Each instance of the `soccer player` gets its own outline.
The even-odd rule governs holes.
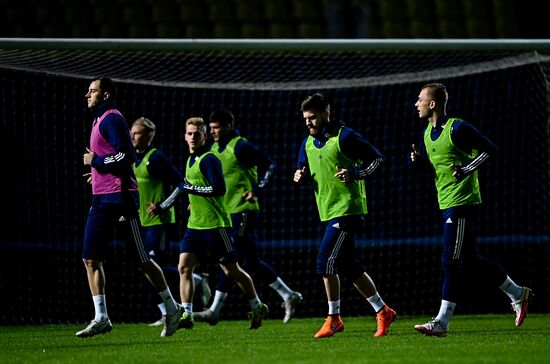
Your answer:
[[[184,181],[182,175],[164,153],[151,145],[156,133],[156,126],[149,118],[141,117],[134,121],[130,130],[131,139],[137,154],[134,170],[139,187],[141,232],[144,246],[148,255],[160,265],[166,277],[170,274],[174,274],[179,278],[177,267],[170,264],[170,240],[176,236],[176,214],[173,206],[177,199],[183,192],[178,186]],[[211,293],[206,274],[194,274],[195,285],[201,288],[201,299],[205,305],[210,301]],[[166,316],[166,307],[162,301],[157,304],[161,314],[160,319],[149,326],[163,326]]]
[[[325,234],[318,253],[316,271],[318,275],[322,276],[328,301],[328,315],[323,326],[313,337],[318,338],[330,337],[345,329],[340,313],[340,273],[347,274],[353,281],[355,287],[371,305],[377,314],[377,329],[373,336],[385,336],[396,315],[395,311],[387,306],[378,292],[373,281],[364,268],[355,258],[355,242],[354,235],[362,224],[367,214],[367,205],[365,189],[365,179],[374,172],[383,160],[382,154],[359,133],[330,118],[330,104],[322,94],[317,93],[306,98],[301,105],[304,120],[310,134],[302,143],[293,182],[299,183],[309,177],[313,188],[321,221],[326,224]]]
[[[205,145],[207,136],[206,125],[205,121],[199,117],[194,117],[186,120],[185,133],[185,139],[188,144],[190,155],[187,161],[184,188],[189,193],[190,213],[186,231],[180,246],[179,270],[180,274],[180,292],[182,305],[185,311],[180,321],[179,327],[190,329],[194,326],[193,309],[194,282],[193,284],[192,273],[200,258],[208,251],[217,259],[219,265],[226,275],[235,281],[249,301],[251,307],[250,320],[250,329],[256,329],[260,327],[263,319],[268,313],[268,307],[261,302],[256,292],[254,284],[249,274],[239,266],[233,240],[229,234],[231,226],[231,218],[225,206],[224,197],[226,190],[226,186],[220,161]]]
[[[429,83],[422,87],[415,105],[420,119],[429,122],[423,132],[419,148],[413,144],[410,158],[414,165],[423,162],[433,169],[439,206],[442,211],[444,228],[442,259],[443,276],[442,299],[439,312],[433,320],[414,327],[418,332],[431,336],[444,336],[448,333],[450,321],[454,310],[461,297],[464,282],[471,277],[475,277],[476,281],[484,281],[493,286],[498,287],[510,297],[515,315],[515,325],[520,327],[526,316],[529,302],[532,296],[531,289],[519,286],[510,278],[498,264],[478,254],[474,226],[475,217],[482,202],[477,170],[490,156],[496,154],[496,147],[490,140],[470,124],[461,119],[447,116],[446,109],[448,95],[445,85],[438,83]]]
[[[91,173],[83,174],[92,186],[92,205],[87,218],[85,230],[82,257],[86,269],[88,281],[95,308],[95,317],[86,328],[76,333],[77,337],[85,338],[112,331],[112,325],[108,315],[105,296],[105,277],[103,263],[109,239],[114,230],[119,229],[127,234],[127,247],[133,250],[138,261],[138,269],[143,273],[159,294],[166,308],[167,315],[161,337],[173,335],[177,328],[178,322],[182,314],[182,309],[174,300],[161,269],[145,252],[140,232],[138,185],[132,167],[136,159],[136,153],[132,145],[127,124],[121,113],[116,109],[115,102],[117,91],[115,83],[110,78],[96,78],[90,84],[86,95],[87,105],[94,115],[89,147],[83,157],[83,165],[91,167]]]
[[[226,184],[225,203],[228,211],[231,215],[233,228],[231,232],[242,266],[248,272],[256,274],[256,278],[267,284],[279,294],[283,301],[281,305],[285,308],[284,323],[288,322],[294,315],[296,307],[303,299],[301,293],[291,290],[280,277],[274,268],[261,259],[257,247],[256,227],[260,208],[259,200],[263,195],[264,188],[270,180],[275,167],[274,161],[264,152],[241,136],[238,130],[233,128],[234,122],[234,114],[228,110],[222,108],[212,112],[209,119],[209,126],[214,142],[210,150],[220,159]],[[215,326],[219,318],[220,311],[227,296],[230,287],[227,276],[219,273],[214,299],[209,309],[194,314],[196,321],[206,321]]]

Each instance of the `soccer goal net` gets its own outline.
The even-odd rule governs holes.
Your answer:
[[[188,148],[183,140],[184,120],[192,116],[204,116],[222,106],[233,110],[239,132],[270,155],[278,167],[264,197],[258,235],[260,253],[292,288],[302,292],[306,303],[299,309],[298,316],[324,316],[327,307],[322,282],[315,274],[316,251],[323,234],[311,188],[292,184],[297,155],[306,131],[299,107],[304,97],[319,91],[331,101],[331,116],[363,134],[386,157],[382,167],[367,180],[368,224],[357,236],[358,258],[366,267],[384,298],[403,314],[428,314],[436,311],[440,297],[440,246],[442,227],[431,176],[410,172],[407,159],[411,144],[417,142],[425,125],[419,118],[414,106],[421,86],[429,82],[444,82],[450,95],[447,113],[472,123],[494,141],[500,151],[479,172],[484,203],[478,220],[480,252],[500,262],[516,281],[537,285],[542,297],[550,296],[550,235],[549,231],[550,161],[550,42],[508,41],[291,41],[237,41],[11,40],[0,40],[0,117],[5,199],[4,228],[0,243],[0,291],[8,293],[0,305],[0,324],[72,321],[87,321],[93,309],[80,256],[84,224],[91,196],[83,175],[82,156],[88,143],[92,119],[86,108],[84,96],[93,77],[111,76],[119,85],[118,107],[129,123],[143,115],[157,124],[155,143],[183,170]],[[118,244],[113,244],[112,254],[106,262],[108,303],[119,321],[152,320],[157,311],[147,300],[143,281]],[[344,277],[342,310],[345,315],[372,315],[372,311]],[[483,287],[481,294],[499,297],[489,305],[466,298],[460,312],[508,311],[508,301],[492,288]],[[236,288],[221,314],[225,318],[245,318],[247,302]],[[272,309],[272,317],[282,314],[279,297],[267,286],[258,284],[259,292]],[[177,206],[180,237],[185,227],[186,207],[183,201]],[[548,312],[550,305],[540,300],[535,309]],[[174,266],[177,262],[177,245],[174,241]],[[205,266],[215,276],[215,267]],[[172,289],[177,297],[177,282]]]

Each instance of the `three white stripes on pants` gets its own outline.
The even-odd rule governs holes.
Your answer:
[[[465,225],[466,219],[464,218],[458,218],[457,223],[457,227],[455,243],[453,255],[452,259],[459,259],[461,254],[461,251],[463,243],[465,230]]]

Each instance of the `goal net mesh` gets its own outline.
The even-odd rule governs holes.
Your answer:
[[[316,250],[323,234],[311,188],[294,186],[292,179],[299,147],[307,132],[298,107],[304,97],[320,91],[331,100],[332,116],[366,136],[386,156],[382,167],[367,180],[368,226],[357,237],[358,254],[385,300],[402,314],[433,314],[439,305],[441,276],[439,259],[442,225],[431,176],[411,172],[406,159],[412,143],[417,142],[424,127],[414,107],[420,87],[427,82],[444,82],[450,93],[447,114],[463,118],[481,130],[496,144],[500,152],[481,167],[480,179],[483,201],[478,225],[480,253],[497,260],[517,283],[530,285],[544,296],[549,296],[549,220],[550,148],[549,55],[541,51],[449,50],[424,51],[286,50],[147,50],[0,48],[0,119],[5,199],[4,228],[0,243],[0,290],[10,293],[0,304],[0,324],[88,321],[93,309],[80,256],[84,224],[91,196],[83,175],[82,156],[89,139],[92,117],[86,109],[84,96],[92,77],[107,76],[118,82],[119,94],[117,104],[129,123],[143,115],[157,124],[156,144],[183,170],[188,148],[183,140],[184,120],[192,116],[207,117],[212,110],[222,106],[233,110],[239,132],[272,156],[278,167],[264,198],[258,234],[260,253],[292,288],[304,294],[305,301],[297,316],[325,316],[326,302],[322,281],[314,274]],[[116,240],[106,264],[108,305],[115,321],[156,320],[156,307],[147,298],[143,279]],[[478,299],[477,281],[457,312],[497,312],[509,310],[508,299],[494,288],[482,287],[481,294],[491,300]],[[344,277],[342,291],[342,314],[373,316],[372,310]],[[248,304],[236,287],[230,294],[221,318],[245,319]],[[268,287],[257,284],[260,295],[272,309],[271,319],[283,315],[279,297]],[[177,206],[180,238],[185,228],[186,202],[182,200]],[[534,309],[547,312],[550,304],[540,301]],[[173,293],[178,296],[177,276],[171,278]],[[177,241],[173,242],[174,261],[177,265]],[[215,267],[203,266],[215,277]]]

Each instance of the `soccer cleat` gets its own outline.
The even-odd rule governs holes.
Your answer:
[[[376,317],[377,321],[377,330],[374,334],[375,337],[379,337],[384,336],[387,334],[389,327],[394,320],[396,316],[396,312],[392,309],[386,305],[378,312]]]
[[[163,314],[160,319],[148,325],[148,326],[153,327],[163,326],[165,322],[166,318],[165,314],[164,316]]]
[[[84,329],[74,334],[78,337],[82,338],[86,338],[94,336],[99,334],[103,334],[111,332],[112,328],[111,320],[108,319],[99,321],[93,319],[88,326]]]
[[[216,325],[218,322],[219,318],[219,314],[217,314],[210,309],[206,309],[206,310],[198,312],[194,312],[193,315],[195,320],[198,321],[203,321],[208,323],[211,325]]]
[[[179,322],[178,325],[178,329],[192,329],[194,326],[194,318],[192,313],[189,313],[185,312],[181,317]]]
[[[162,337],[171,336],[175,333],[178,328],[179,321],[182,316],[184,311],[182,307],[179,305],[177,305],[178,310],[174,313],[166,316],[164,327],[160,335]]]
[[[289,299],[288,299],[281,304],[281,307],[285,308],[285,315],[283,319],[283,323],[288,323],[295,313],[295,310],[298,304],[299,304],[303,301],[303,297],[301,293],[294,291],[296,292],[293,292]]]
[[[249,329],[257,329],[261,326],[262,322],[262,319],[266,318],[269,311],[267,305],[263,303],[260,303],[258,307],[249,312],[250,325]]]
[[[210,300],[212,296],[212,293],[209,284],[208,280],[209,274],[207,273],[201,273],[200,275],[202,278],[200,285],[199,283],[200,297],[201,301],[203,305],[203,307],[206,307]]]
[[[428,336],[437,336],[442,337],[447,335],[448,331],[448,329],[443,327],[440,322],[439,320],[434,319],[422,325],[415,325],[414,328],[415,330]]]
[[[340,316],[341,315],[330,315],[326,318],[325,322],[321,328],[314,336],[316,338],[320,338],[331,337],[336,333],[344,331],[344,324]]]
[[[512,308],[516,315],[515,321],[515,325],[518,327],[523,323],[527,315],[528,310],[528,306],[530,302],[532,297],[534,296],[531,289],[523,286],[523,291],[520,299],[511,303]]]

